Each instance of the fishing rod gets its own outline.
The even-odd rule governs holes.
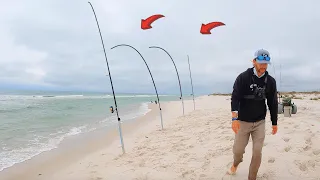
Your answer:
[[[278,100],[280,103],[280,90],[278,88],[277,92],[278,96]],[[274,73],[275,75],[275,79],[277,79],[275,68],[274,64],[272,64]]]
[[[277,79],[276,74],[275,68],[274,64],[272,64],[274,73],[275,75],[275,79]]]
[[[123,137],[122,133],[121,124],[121,120],[119,116],[117,103],[115,95],[114,88],[110,71],[109,64],[108,62],[105,48],[104,43],[101,32],[97,17],[94,9],[91,3],[89,2],[88,2],[90,5],[92,9],[93,13],[94,14],[97,25],[99,32],[100,37],[103,49],[108,71],[108,75],[110,80],[113,96],[115,107],[118,122],[118,126],[120,138],[123,153],[125,153]]]
[[[194,109],[195,111],[195,102],[194,95],[193,84],[191,72],[190,64],[189,59],[189,55],[187,55],[188,59],[189,70],[190,74],[190,78],[192,90],[193,99]]]
[[[181,84],[178,71],[174,61],[170,54],[164,49],[160,47],[155,46],[152,46],[148,48],[155,48],[163,50],[170,58],[172,61],[175,68],[178,79],[180,90],[180,97],[182,104],[183,112],[183,116],[185,112],[184,111],[184,104],[183,100],[182,91]]]
[[[278,78],[280,79],[279,86],[279,103],[281,99],[280,100],[281,96],[282,84],[282,66],[280,60],[281,60],[280,55],[281,55],[280,50],[281,49],[278,49],[279,61],[280,66],[279,73],[280,77]]]
[[[282,77],[281,72],[282,66],[280,63],[280,80],[279,84],[280,82],[279,86],[281,87],[278,87],[282,89]],[[279,88],[279,95],[281,98],[280,90]],[[280,102],[280,97],[279,100]]]
[[[144,62],[148,70],[154,86],[158,102],[158,105],[160,114],[161,126],[163,131],[163,124],[162,115],[162,111],[159,98],[158,93],[153,77],[150,69],[146,61],[142,55],[137,49],[130,45],[124,44],[119,44],[121,45],[117,45],[111,48],[112,49],[117,48],[115,47],[125,46],[129,47],[135,50],[140,56]]]

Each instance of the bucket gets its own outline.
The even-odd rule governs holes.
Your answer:
[[[284,117],[291,117],[292,111],[292,106],[284,106]]]

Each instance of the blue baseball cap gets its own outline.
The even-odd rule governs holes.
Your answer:
[[[267,63],[265,64],[271,64],[270,59],[271,61],[270,54],[267,50],[263,49],[260,49],[256,51],[254,55],[257,62],[258,63],[263,64]]]

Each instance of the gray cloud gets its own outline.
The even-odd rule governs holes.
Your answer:
[[[183,91],[187,94],[191,93],[187,58],[189,54],[196,93],[230,92],[235,78],[242,71],[251,66],[251,60],[255,51],[260,48],[264,48],[270,51],[275,71],[271,65],[268,70],[277,80],[280,90],[319,90],[320,78],[317,74],[320,64],[317,57],[320,27],[317,23],[320,19],[318,9],[320,2],[315,0],[303,1],[291,1],[287,0],[279,1],[272,0],[267,3],[250,0],[241,1],[207,1],[199,3],[190,0],[186,1],[155,0],[151,1],[138,0],[134,1],[123,0],[111,1],[91,0],[95,8],[102,30],[115,89],[120,92],[154,92],[149,74],[143,62],[137,53],[128,47],[120,47],[113,50],[109,50],[114,45],[125,43],[136,47],[146,59],[154,76],[158,88],[161,93],[179,93],[177,77],[172,62],[165,53],[157,49],[149,49],[148,46],[160,46],[166,49],[173,57],[179,70]],[[91,8],[87,2],[82,0],[56,1],[51,0],[47,1],[31,0],[27,2],[22,1],[4,2],[0,9],[0,46],[1,50],[0,59],[0,83],[33,84],[39,86],[48,86],[60,89],[74,89],[96,91],[111,91],[106,65],[96,24]],[[167,16],[155,22],[152,29],[144,31],[140,29],[140,21],[150,15],[159,13]],[[199,33],[201,24],[220,20],[227,25],[213,29],[211,35],[203,35]],[[280,63],[281,67],[281,84],[280,81]]]

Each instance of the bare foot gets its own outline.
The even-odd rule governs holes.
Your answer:
[[[232,166],[227,172],[227,174],[231,175],[235,175],[237,170],[237,166],[236,168],[233,164]]]

